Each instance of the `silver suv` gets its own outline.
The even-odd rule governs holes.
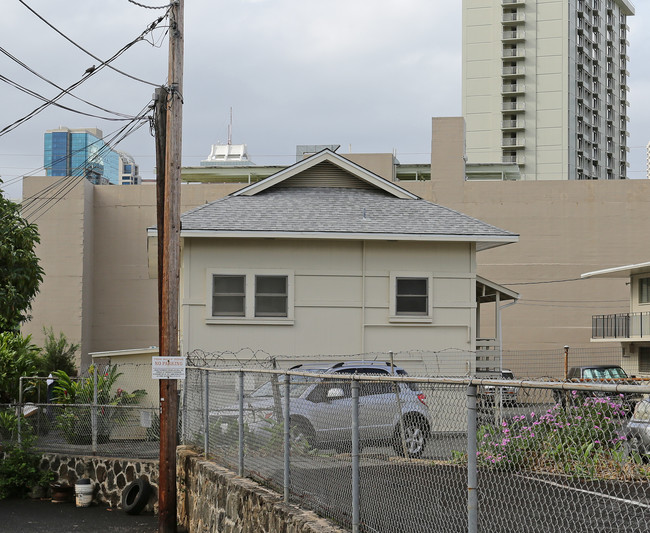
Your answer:
[[[425,402],[426,397],[419,389],[416,383],[381,381],[359,381],[359,438],[362,445],[391,444],[398,453],[417,458],[422,454],[431,431],[430,412]],[[331,448],[342,450],[349,449],[351,441],[352,411],[351,381],[307,376],[290,376],[290,416],[293,439],[306,441],[310,447]],[[274,413],[282,409],[283,402],[279,401],[279,397],[284,394],[284,376],[280,376],[275,399],[273,395],[274,384],[269,381],[245,398],[246,423],[249,430],[260,436],[266,433],[277,417]],[[312,373],[340,375],[360,374],[390,377],[392,371],[398,376],[406,376],[406,370],[381,362],[362,362],[357,361],[332,364],[296,365],[289,370]],[[223,424],[227,410],[233,416],[232,407],[223,411],[210,413],[221,418],[222,431],[227,431]]]

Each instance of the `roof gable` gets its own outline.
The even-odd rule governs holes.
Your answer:
[[[290,187],[303,188],[312,187],[329,188],[333,187],[342,188],[381,190],[397,198],[408,199],[419,199],[419,197],[387,180],[333,152],[329,149],[325,149],[261,181],[244,188],[232,194],[231,196],[253,196],[271,188]]]

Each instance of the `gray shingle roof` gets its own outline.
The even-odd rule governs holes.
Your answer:
[[[229,196],[201,206],[182,215],[182,231],[231,232],[244,232],[362,234],[385,234],[423,236],[477,236],[516,240],[517,235],[447,208],[419,199],[401,199],[379,190],[363,190],[344,188],[285,188],[276,186],[252,196]]]

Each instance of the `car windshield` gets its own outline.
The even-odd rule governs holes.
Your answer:
[[[290,397],[296,398],[301,396],[306,389],[308,387],[315,382],[314,378],[307,376],[302,376],[292,375],[291,377]],[[273,381],[268,381],[250,394],[251,397],[273,397]],[[279,390],[280,395],[284,397],[284,388],[285,376],[281,374],[278,378]],[[325,369],[314,369],[313,372],[323,372]]]
[[[597,380],[618,379],[623,378],[627,378],[627,375],[623,369],[619,367],[606,367],[600,368],[585,369],[584,374],[584,378]]]

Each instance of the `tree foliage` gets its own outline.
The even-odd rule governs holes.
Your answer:
[[[5,331],[0,333],[0,403],[7,403],[19,400],[19,377],[35,376],[39,363],[39,348],[31,343],[31,336],[23,337],[17,333]],[[29,399],[35,388],[34,383],[23,383],[23,399]]]
[[[69,341],[63,332],[59,332],[58,337],[56,336],[52,327],[48,328],[44,327],[43,330],[45,337],[40,362],[39,374],[45,376],[56,370],[62,370],[69,375],[76,375],[75,355],[78,350],[80,345]]]
[[[28,319],[32,301],[38,291],[43,278],[43,270],[35,253],[35,246],[41,241],[35,224],[30,223],[21,217],[19,205],[5,198],[0,193],[0,331],[18,331],[22,322]]]

